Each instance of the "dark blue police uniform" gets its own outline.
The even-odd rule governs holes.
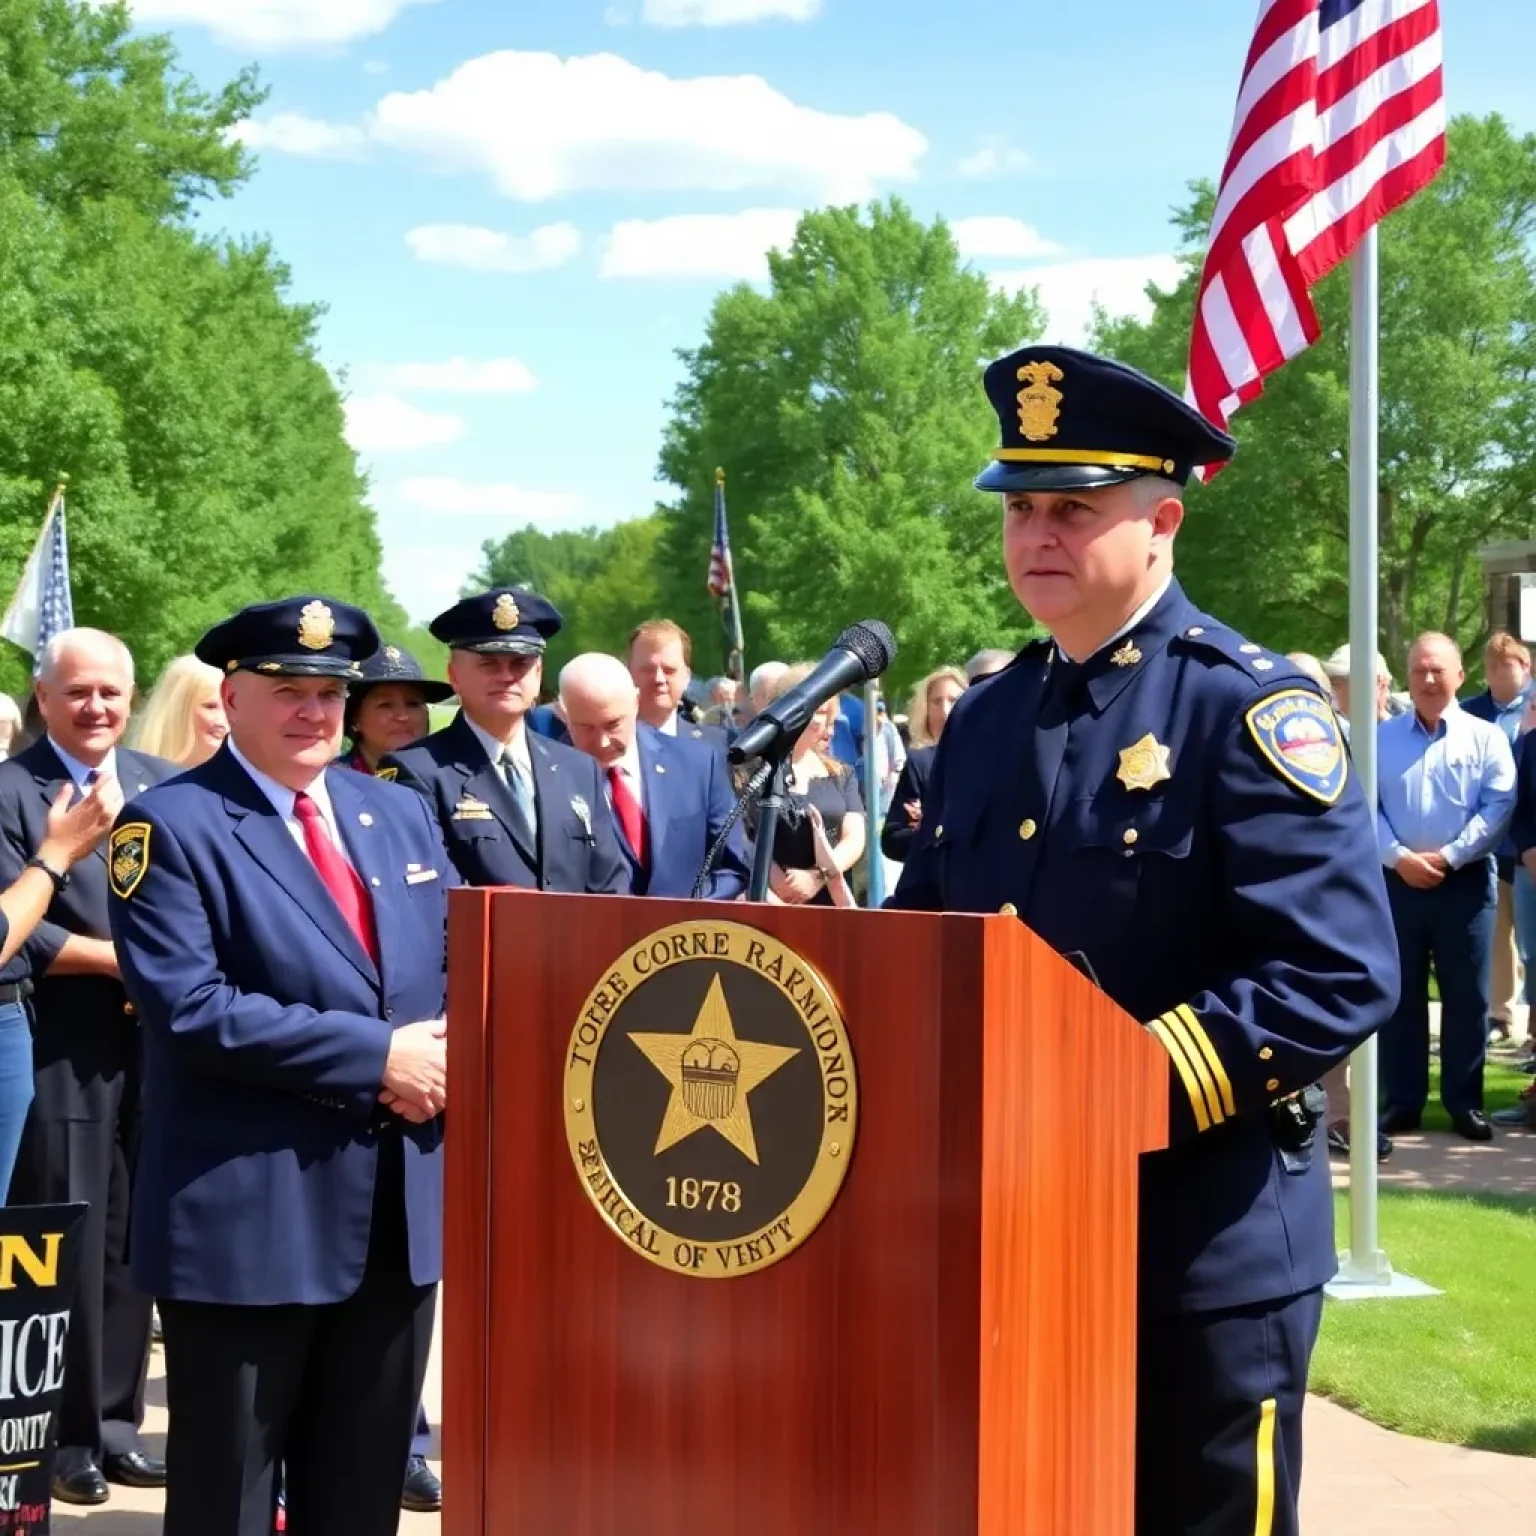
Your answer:
[[[145,1107],[131,1246],[134,1279],[158,1298],[164,1326],[170,1416],[167,1536],[267,1536],[273,1519],[276,1465],[285,1464],[290,1532],[393,1533],[441,1268],[441,1119],[413,1126],[378,1102],[394,1028],[444,1014],[446,891],[457,882],[435,823],[414,794],[334,765],[322,775],[336,831],[371,909],[375,962],[263,787],[227,744],[212,760],[128,804],[110,841],[111,923],[126,986],[143,1022]],[[247,610],[204,636],[197,655],[223,670],[350,679],[379,640],[366,614],[339,603],[303,598]]]
[[[510,886],[570,893],[628,893],[629,872],[604,803],[604,781],[595,761],[574,748],[525,730],[537,813],[532,838],[521,828],[510,787],[462,711],[446,728],[382,761],[380,774],[418,791],[431,805],[462,881],[473,886]],[[539,657],[562,623],[558,611],[535,592],[494,591],[465,600],[432,621],[431,633],[455,650]]]
[[[1372,824],[1330,709],[1305,676],[1196,608],[1172,579],[1124,631],[1083,662],[1069,661],[1050,641],[1031,644],[1006,671],[959,699],[936,752],[922,815],[893,904],[905,908],[1015,913],[1055,950],[1075,958],[1117,1002],[1151,1030],[1169,1054],[1171,1147],[1144,1159],[1141,1174],[1137,1536],[1295,1536],[1306,1372],[1321,1313],[1321,1288],[1335,1271],[1330,1183],[1311,1085],[1390,1018],[1397,994],[1397,955]],[[1232,446],[1164,388],[1128,369],[1063,348],[1034,347],[992,366],[987,386],[1005,430],[1003,453],[977,485],[1002,492],[1092,489],[1146,473],[1183,483],[1194,466],[1227,458]],[[1045,411],[1023,395],[1042,383],[1061,386]]]

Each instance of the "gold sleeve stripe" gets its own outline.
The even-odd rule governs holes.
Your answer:
[[[1183,1049],[1166,1028],[1163,1020],[1159,1019],[1148,1026],[1156,1035],[1167,1051],[1184,1085],[1192,1106],[1198,1130],[1203,1132],[1211,1128],[1211,1120],[1200,1085],[1183,1053]]]
[[[1183,1003],[1176,1011],[1198,1045],[1214,1077],[1220,1092],[1220,1102],[1227,1118],[1236,1114],[1235,1100],[1229,1077],[1205,1029],[1188,1005]]]
[[[1213,1125],[1221,1125],[1227,1117],[1223,1109],[1214,1080],[1196,1043],[1176,1011],[1170,1011],[1162,1017],[1171,1033],[1179,1040],[1204,1092]]]

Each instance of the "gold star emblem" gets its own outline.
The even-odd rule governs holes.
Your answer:
[[[1128,790],[1150,790],[1159,783],[1171,779],[1170,748],[1159,742],[1149,733],[1131,746],[1119,751],[1119,766],[1115,775]]]
[[[1113,665],[1117,667],[1125,667],[1134,666],[1142,660],[1142,654],[1133,641],[1127,640],[1122,646],[1113,653],[1110,659]]]
[[[628,1037],[670,1084],[671,1094],[654,1149],[657,1156],[701,1129],[712,1127],[755,1165],[759,1163],[749,1105],[749,1094],[796,1055],[800,1050],[737,1039],[718,972],[712,981],[691,1033],[635,1033]]]

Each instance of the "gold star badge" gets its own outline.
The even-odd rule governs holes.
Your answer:
[[[1142,654],[1133,641],[1127,640],[1122,646],[1113,653],[1110,659],[1113,665],[1117,667],[1125,667],[1134,666],[1142,660]]]
[[[759,1163],[749,1105],[749,1094],[796,1055],[800,1050],[737,1039],[724,995],[719,973],[715,974],[691,1033],[636,1033],[628,1036],[670,1084],[671,1094],[654,1149],[657,1156],[701,1129],[712,1127],[755,1165]]]
[[[1171,779],[1170,748],[1159,742],[1149,733],[1131,746],[1119,751],[1119,766],[1115,775],[1128,790],[1150,790],[1158,784]]]

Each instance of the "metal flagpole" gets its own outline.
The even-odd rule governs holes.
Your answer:
[[[1351,264],[1350,390],[1350,743],[1353,766],[1373,818],[1377,801],[1376,659],[1378,654],[1379,322],[1378,226],[1372,225],[1355,250]],[[1378,1163],[1378,1044],[1374,1035],[1353,1054],[1350,1063],[1350,1111],[1349,1248],[1341,1257],[1340,1274],[1327,1290],[1336,1299],[1437,1294],[1431,1288],[1406,1276],[1396,1275],[1380,1243]]]

